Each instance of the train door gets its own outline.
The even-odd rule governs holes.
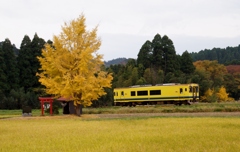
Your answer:
[[[179,100],[178,98],[179,102],[181,102],[182,98],[184,94],[184,88],[180,87],[182,88],[179,88]],[[179,103],[179,104],[180,104],[180,103]]]
[[[179,91],[180,95],[179,95],[180,97],[183,93],[183,88],[179,88]]]
[[[175,92],[178,92],[178,95],[176,93],[175,96],[173,100],[174,100],[174,104],[176,104],[176,105],[181,105],[182,104],[182,101],[181,101],[182,100],[182,97],[184,93],[184,88],[183,87],[180,87],[178,88],[178,91]],[[177,95],[177,96],[176,96]],[[177,96],[178,96],[178,97]]]
[[[124,91],[121,91],[120,94],[120,99],[124,99]]]

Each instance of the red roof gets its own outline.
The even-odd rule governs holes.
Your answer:
[[[61,97],[56,100],[61,101],[70,101],[71,99],[72,98],[67,98]]]

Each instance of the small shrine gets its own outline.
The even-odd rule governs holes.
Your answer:
[[[72,100],[65,98],[62,97],[55,100],[62,103],[61,104],[63,109],[63,114],[76,114],[76,112],[77,114],[76,109],[74,105],[74,102]],[[52,97],[39,97],[39,98],[41,105],[41,115],[44,116],[44,103],[49,103],[50,107],[49,106],[50,114],[51,115],[53,115],[53,106],[54,98]],[[82,114],[82,107],[81,105],[78,113],[80,114]]]
[[[50,108],[49,106],[50,110],[50,115],[53,115],[53,100],[55,100],[51,97],[39,97],[39,99],[41,103],[41,115],[44,116],[44,103],[49,103],[50,104]]]
[[[67,98],[61,97],[56,100],[62,103],[61,104],[63,108],[63,114],[73,114],[78,115],[82,114],[82,110],[83,106],[81,104],[78,112],[77,108],[74,106],[74,102],[71,98]]]
[[[56,100],[62,103],[61,104],[63,109],[63,114],[75,114],[76,113],[73,101],[70,99],[62,97],[61,97]]]

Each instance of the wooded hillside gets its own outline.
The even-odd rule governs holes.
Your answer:
[[[202,50],[198,52],[196,52],[190,53],[191,57],[192,57],[193,61],[204,60],[212,60],[210,61],[217,60],[220,64],[229,65],[240,65],[240,45],[239,45],[235,47],[218,48],[208,49]]]

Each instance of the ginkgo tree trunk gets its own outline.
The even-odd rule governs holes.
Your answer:
[[[46,44],[44,49],[42,51],[42,56],[38,58],[40,62],[41,66],[41,73],[36,73],[40,77],[39,80],[46,88],[46,92],[55,96],[56,97],[62,97],[73,100],[76,107],[76,112],[78,112],[80,106],[90,106],[93,100],[97,100],[101,96],[106,94],[103,88],[110,88],[112,80],[112,74],[101,70],[102,65],[104,64],[103,60],[103,56],[97,52],[99,49],[101,44],[101,40],[97,36],[97,27],[96,27],[89,31],[86,28],[85,21],[86,19],[83,14],[78,18],[66,23],[62,27],[62,32],[57,36],[53,36],[53,45]],[[76,114],[80,115],[79,113]]]

